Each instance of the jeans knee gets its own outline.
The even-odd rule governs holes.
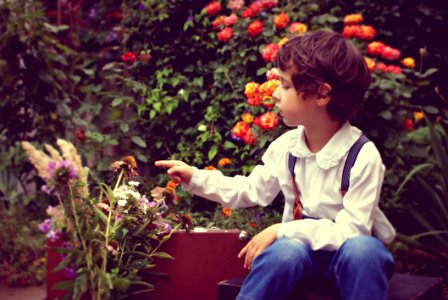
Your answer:
[[[308,246],[300,242],[284,238],[276,240],[269,248],[268,248],[263,252],[254,260],[254,264],[262,264],[271,271],[278,270],[281,272],[285,272],[289,269],[295,269],[308,265],[310,262],[309,251],[310,251]]]
[[[394,260],[391,254],[378,239],[368,236],[360,236],[358,237],[350,238],[341,246],[340,253],[341,258],[345,263],[349,263],[360,266],[358,265],[375,264],[381,266],[386,266],[387,269],[393,269],[394,264]]]

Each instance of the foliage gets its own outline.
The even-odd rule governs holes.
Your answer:
[[[439,251],[448,247],[448,148],[446,142],[448,130],[447,113],[446,111],[438,115],[437,125],[433,125],[428,116],[425,115],[425,126],[421,128],[423,134],[429,141],[429,145],[424,150],[427,155],[422,163],[415,164],[395,192],[395,198],[403,197],[402,193],[405,188],[411,181],[417,184],[412,190],[418,190],[425,201],[420,201],[417,197],[413,202],[407,201],[400,201],[398,207],[405,210],[415,219],[424,232],[405,232],[400,234],[399,238],[407,243],[425,250],[430,253],[443,258],[448,264],[445,253]],[[415,141],[418,136],[422,137],[422,133],[409,137]],[[408,154],[403,159],[411,159]]]
[[[156,258],[172,258],[169,254],[159,251],[160,246],[168,240],[175,229],[180,226],[182,218],[171,213],[168,206],[175,197],[174,187],[156,188],[151,192],[152,202],[138,190],[139,182],[135,181],[137,165],[133,156],[125,157],[111,165],[111,170],[118,174],[118,178],[113,188],[105,184],[100,184],[98,195],[91,195],[87,185],[87,168],[83,168],[77,151],[71,143],[58,139],[58,145],[63,155],[49,144],[44,146],[49,155],[26,142],[22,144],[31,162],[35,167],[39,175],[47,184],[42,188],[51,196],[56,198],[59,204],[47,207],[48,218],[38,226],[51,241],[63,240],[63,246],[57,250],[65,257],[54,270],[64,270],[69,280],[57,283],[53,288],[71,291],[73,299],[79,299],[86,293],[93,299],[121,299],[136,287],[154,289],[153,285],[141,280],[141,271],[153,268]],[[173,228],[172,224],[180,224]]]
[[[0,281],[12,286],[40,285],[44,282],[46,273],[45,269],[44,238],[39,232],[36,226],[36,222],[32,220],[31,216],[25,209],[23,205],[18,205],[10,208],[2,207],[0,211],[0,239],[5,242],[0,243]]]

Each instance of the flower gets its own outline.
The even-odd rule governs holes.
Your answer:
[[[253,131],[249,129],[250,130],[246,131],[242,138],[244,142],[248,145],[253,145],[256,140],[256,136],[254,132]]]
[[[246,113],[242,115],[242,120],[247,123],[249,124],[252,123],[254,118],[252,114],[250,113]]]
[[[405,119],[402,125],[405,130],[409,132],[413,131],[414,129],[414,124],[413,120],[409,118],[405,118]]]
[[[222,210],[222,214],[224,217],[228,217],[232,215],[232,209],[224,207]]]
[[[242,12],[242,17],[245,18],[251,18],[257,16],[261,11],[263,7],[263,4],[259,1],[253,1],[249,6],[249,7]]]
[[[121,200],[117,200],[119,201],[117,202],[119,206],[123,206],[122,207],[126,206],[127,202],[127,200],[125,199],[119,199]]]
[[[215,15],[221,10],[221,6],[220,2],[216,1],[214,1],[209,3],[208,3],[205,8],[206,11],[209,16],[211,16]]]
[[[277,44],[280,48],[281,47],[290,39],[287,37],[285,37],[281,39]]]
[[[418,121],[424,118],[424,113],[421,111],[418,111],[414,112],[414,117],[415,121]]]
[[[52,223],[51,219],[47,218],[49,219],[46,219],[41,223],[37,225],[39,230],[44,233],[48,233],[50,231],[51,227],[51,221]]]
[[[228,158],[221,158],[218,162],[218,167],[223,167],[227,165],[231,164],[231,160]]]
[[[224,24],[224,21],[226,17],[222,15],[217,17],[216,17],[214,21],[212,23],[213,28],[216,29],[220,27],[220,26]]]
[[[133,65],[136,59],[136,54],[134,52],[130,51],[127,52],[121,55],[121,61],[129,65]]]
[[[217,168],[213,166],[207,166],[203,169],[208,170],[216,170]]]
[[[287,27],[289,20],[288,14],[284,13],[282,13],[275,16],[274,17],[273,21],[274,25],[277,29],[283,29]]]
[[[375,61],[372,59],[368,57],[364,57],[364,59],[368,68],[371,72],[375,69]]]
[[[231,37],[232,39],[233,34],[233,30],[231,28],[227,27],[226,27],[218,33],[218,40],[225,42],[227,42]]]
[[[263,83],[259,88],[259,92],[265,96],[272,97],[273,94],[280,84],[280,81],[277,79],[272,79]]]
[[[397,49],[393,48],[389,46],[384,46],[382,50],[381,51],[381,55],[384,59],[389,60],[395,60],[399,58],[400,56],[400,51]]]
[[[252,98],[259,94],[259,89],[260,85],[258,83],[254,82],[250,82],[245,85],[245,89],[244,93],[247,98]]]
[[[248,28],[248,32],[249,36],[254,37],[258,35],[262,32],[263,28],[263,24],[260,20],[256,20],[249,24]]]
[[[270,111],[263,114],[259,117],[258,118],[257,122],[253,121],[263,130],[270,130],[274,128],[278,125],[278,117],[274,112]]]
[[[232,136],[242,139],[243,137],[250,128],[249,124],[245,122],[242,121],[238,121],[232,129]]]
[[[226,17],[224,17],[223,22],[224,25],[227,26],[231,26],[235,24],[238,19],[237,15],[233,14],[230,15]]]
[[[146,63],[150,61],[152,57],[149,53],[141,52],[138,56],[137,58],[139,62],[144,63]]]
[[[235,11],[241,9],[244,5],[244,0],[231,0],[228,5],[227,7],[233,11]]]
[[[366,52],[371,55],[380,55],[383,50],[385,46],[385,44],[381,42],[372,42],[368,44],[366,48]]]
[[[119,161],[115,161],[109,166],[109,170],[113,171],[114,173],[118,173],[122,171],[124,172],[124,176],[127,178],[131,178],[137,176],[138,176],[137,169],[137,163],[134,157],[132,156],[124,156],[126,157],[122,157]]]
[[[416,64],[415,65],[415,60],[411,57],[407,57],[405,58],[401,61],[402,65],[408,68],[415,68]]]
[[[289,28],[290,33],[294,33],[301,34],[307,32],[307,26],[304,24],[299,22],[295,22],[291,24]]]
[[[67,184],[71,180],[76,179],[78,172],[75,165],[71,161],[67,160],[60,161],[52,161],[47,165],[49,175],[49,179],[51,180],[53,186],[56,185],[60,185]]]
[[[262,7],[265,9],[270,9],[278,5],[278,0],[261,0]]]
[[[277,68],[270,68],[272,69],[268,70],[266,74],[267,80],[278,79],[279,79],[279,72]]]
[[[349,14],[344,17],[344,22],[346,25],[350,25],[362,23],[364,20],[362,15],[360,14]]]
[[[279,46],[278,45],[273,43],[269,43],[263,48],[262,53],[262,58],[267,62],[273,62],[275,59],[277,55],[277,51],[279,50]]]
[[[76,130],[75,135],[78,140],[82,142],[85,141],[86,137],[86,135],[85,130],[81,129],[77,129],[79,130]]]
[[[377,33],[375,29],[371,26],[361,25],[349,25],[344,27],[342,35],[347,38],[357,38],[363,40],[371,40],[375,37]]]

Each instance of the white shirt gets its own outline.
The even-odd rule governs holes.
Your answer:
[[[230,208],[238,208],[258,205],[265,206],[271,203],[277,194],[282,191],[285,197],[285,204],[281,226],[277,236],[295,239],[309,245],[314,250],[321,249],[331,251],[336,250],[349,238],[361,235],[374,235],[387,244],[395,238],[395,230],[378,207],[379,198],[385,169],[378,151],[372,142],[367,142],[362,148],[350,173],[350,187],[343,198],[340,189],[343,168],[349,150],[361,134],[360,130],[346,122],[318,153],[311,153],[305,142],[303,125],[285,133],[270,144],[262,159],[263,164],[255,167],[249,176],[226,177],[219,171],[201,170],[195,169],[190,183],[183,186],[189,192],[219,203]],[[303,214],[316,219],[293,220],[294,193],[288,168],[288,159],[289,153],[299,158],[295,166],[296,182],[300,191],[300,199],[303,205]]]

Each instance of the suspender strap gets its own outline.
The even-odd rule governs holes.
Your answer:
[[[354,164],[361,149],[365,143],[369,141],[368,137],[361,135],[357,141],[353,145],[350,149],[344,166],[341,185],[341,193],[343,197],[348,190],[350,185],[350,171]],[[294,168],[298,157],[295,157],[291,154],[289,154],[288,161],[288,166],[291,178],[295,199],[293,210],[294,219],[296,220],[302,218],[302,210],[303,206],[300,197],[300,192],[295,179],[295,175]]]
[[[348,190],[350,185],[350,175],[351,169],[353,166],[361,149],[365,143],[369,141],[369,140],[365,135],[361,135],[359,138],[353,145],[350,149],[344,166],[341,185],[341,192],[343,197]]]
[[[293,216],[295,220],[301,219],[302,217],[302,210],[303,206],[301,201],[300,198],[300,192],[297,185],[295,178],[295,174],[294,169],[296,163],[297,157],[292,156],[294,155],[289,154],[288,161],[288,167],[290,172],[292,185],[295,198],[293,209]]]

